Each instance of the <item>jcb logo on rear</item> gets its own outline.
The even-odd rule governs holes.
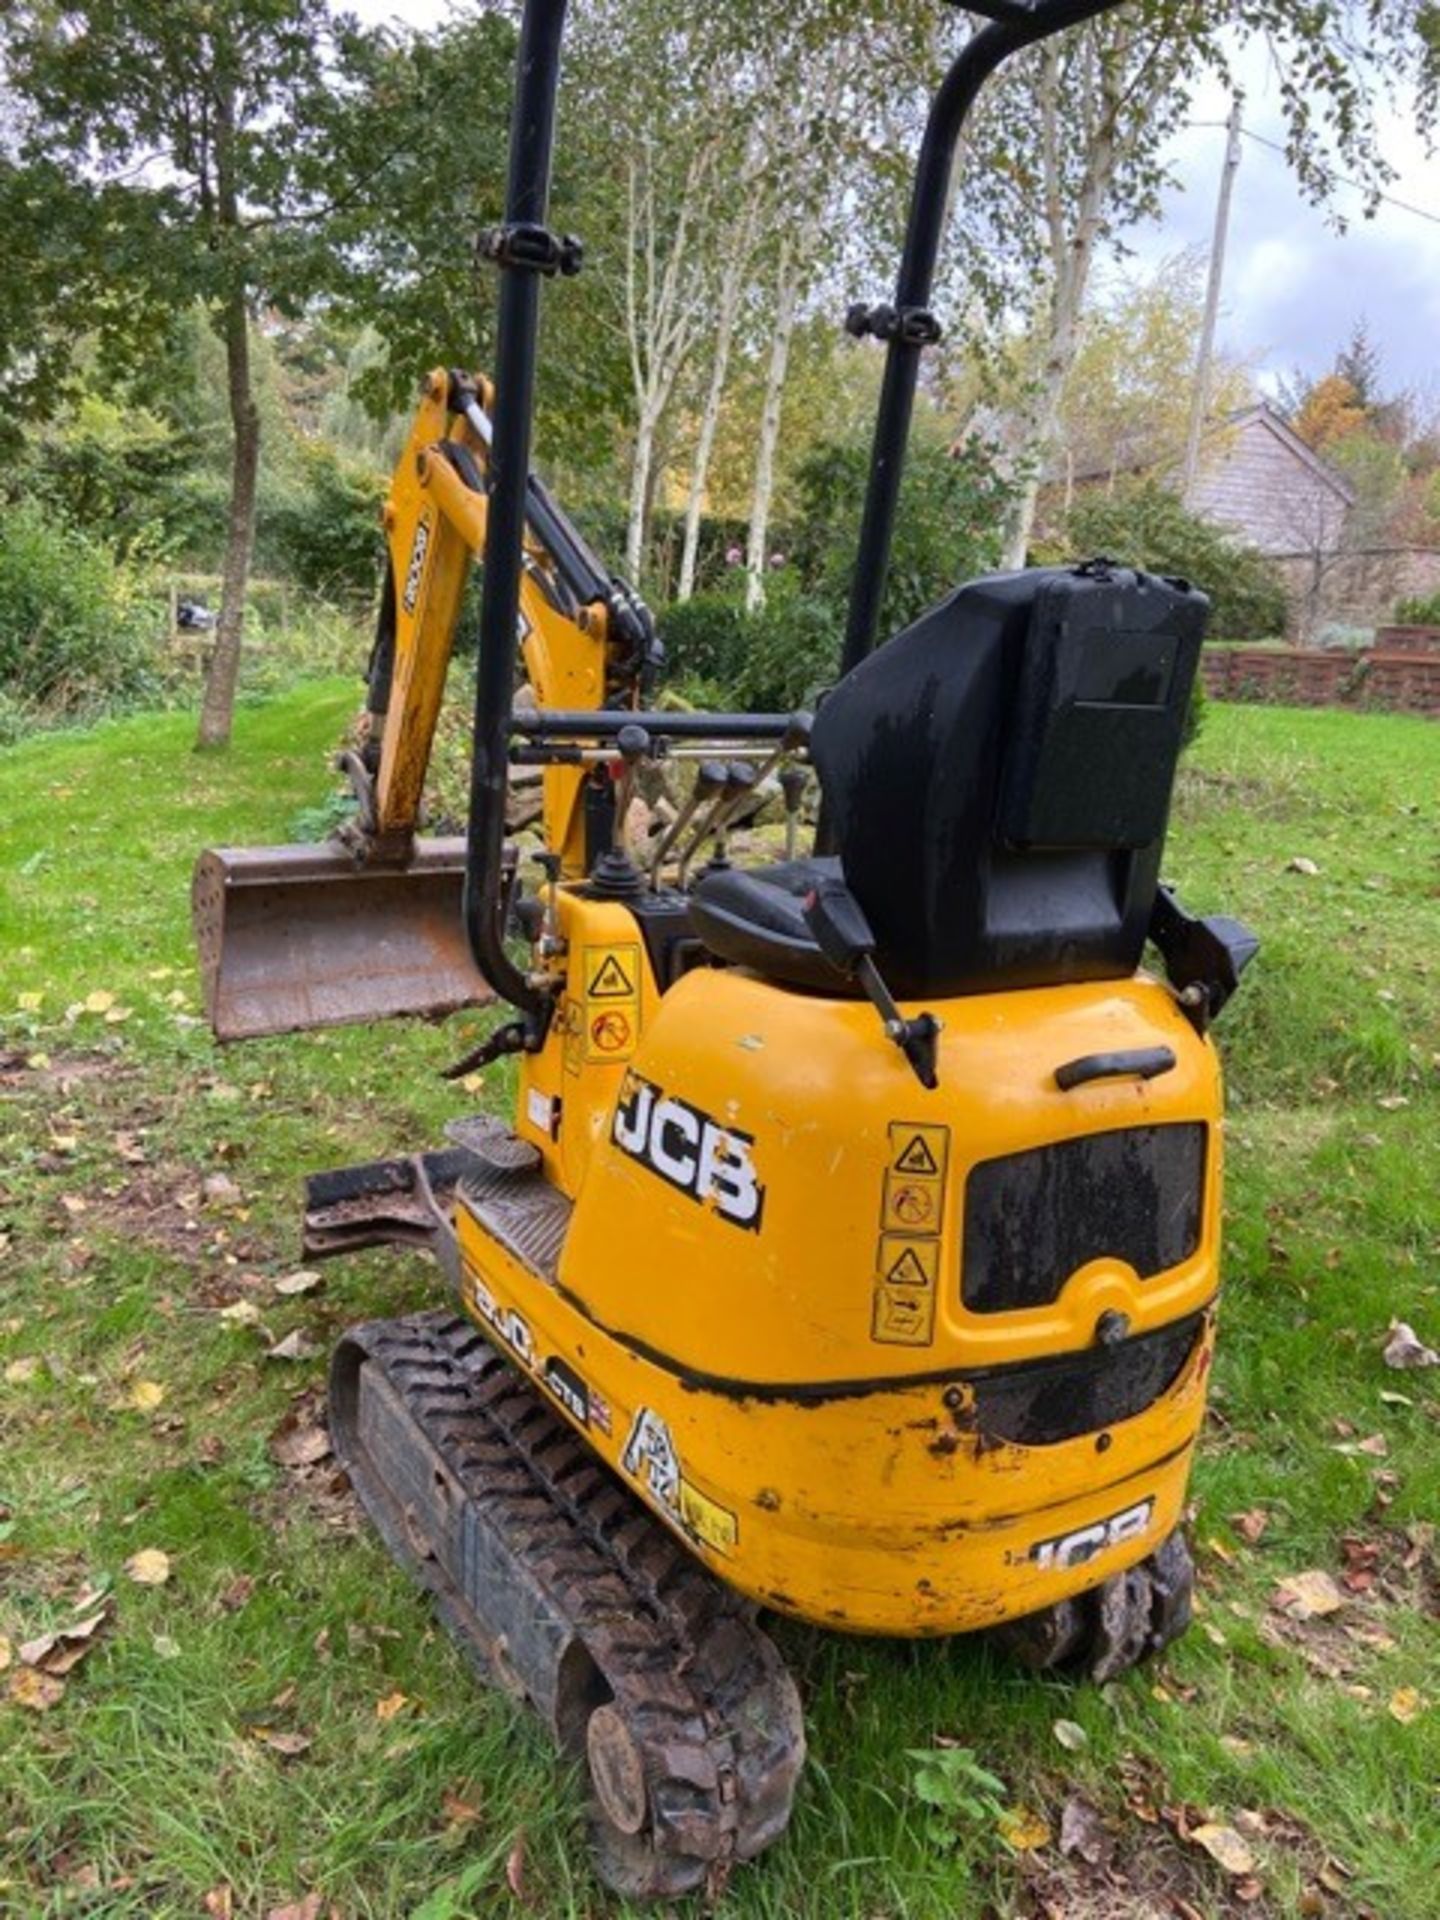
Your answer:
[[[752,1158],[753,1137],[721,1125],[697,1109],[633,1075],[627,1078],[615,1113],[612,1135],[616,1147],[692,1198],[713,1205],[720,1216],[742,1227],[759,1228],[764,1194]]]
[[[1029,1557],[1045,1569],[1066,1569],[1081,1566],[1105,1551],[1143,1536],[1149,1527],[1155,1502],[1149,1498],[1109,1518],[1038,1543],[1031,1547]]]

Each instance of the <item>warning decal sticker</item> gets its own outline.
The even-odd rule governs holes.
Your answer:
[[[884,1177],[881,1229],[877,1247],[871,1329],[872,1339],[883,1344],[926,1346],[933,1340],[949,1149],[949,1128],[929,1123],[893,1122],[889,1128],[889,1158]]]
[[[640,1031],[640,950],[637,944],[588,946],[583,950],[581,976],[584,982],[584,1008],[578,1039],[585,1063],[626,1061],[633,1055]]]
[[[587,999],[621,999],[633,997],[636,991],[632,960],[629,970],[624,956],[632,955],[634,950],[629,948],[611,948],[597,950],[604,956],[598,965],[593,965],[586,987]]]

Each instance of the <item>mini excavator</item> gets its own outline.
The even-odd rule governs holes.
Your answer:
[[[323,847],[210,851],[198,863],[193,900],[211,1021],[221,1038],[507,1002],[511,1012],[455,1073],[510,1054],[519,1070],[514,1118],[459,1117],[445,1147],[309,1178],[304,1243],[311,1259],[382,1243],[428,1249],[449,1284],[445,1307],[349,1330],[333,1358],[330,1411],[335,1446],[370,1517],[485,1677],[527,1700],[585,1772],[597,1871],[623,1894],[664,1897],[717,1880],[784,1830],[805,1748],[799,1701],[760,1610],[841,1632],[910,1637],[996,1631],[1027,1665],[1110,1678],[1171,1641],[1189,1620],[1193,1569],[1179,1525],[1212,1356],[1221,1212],[1221,1084],[1209,1029],[1258,944],[1235,920],[1191,916],[1159,879],[1171,789],[1209,604],[1194,586],[1103,560],[971,580],[879,649],[873,647],[920,354],[939,332],[928,303],[956,139],[980,84],[1011,53],[1101,11],[1107,0],[991,0],[931,106],[894,303],[850,311],[849,329],[886,342],[886,366],[839,677],[812,715],[672,711],[653,703],[654,625],[637,595],[600,563],[529,469],[539,286],[581,266],[581,247],[545,225],[564,0],[527,0],[522,17],[505,219],[481,243],[501,275],[495,378],[432,372],[384,509],[388,554],[362,749],[344,758],[359,806],[345,836]],[[462,839],[417,838],[423,782],[468,574],[483,557],[469,818]],[[737,867],[727,831],[761,786],[786,798],[786,859]],[[685,777],[675,816],[643,844],[630,830],[637,782],[655,766]],[[541,770],[544,844],[529,855],[506,829],[512,767]],[[819,782],[814,847],[798,849],[803,781]]]

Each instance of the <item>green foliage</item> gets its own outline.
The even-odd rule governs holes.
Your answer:
[[[1440,592],[1427,596],[1416,596],[1403,599],[1396,604],[1394,618],[1398,624],[1410,626],[1440,626]]]
[[[133,700],[155,689],[153,646],[158,624],[157,611],[106,549],[33,503],[0,509],[0,676],[9,709],[7,730],[19,731],[18,714],[49,718],[77,716],[109,704]]]
[[[912,1763],[911,1792],[926,1810],[925,1832],[932,1844],[942,1847],[956,1844],[962,1821],[993,1829],[1006,1810],[1006,1784],[981,1764],[973,1750],[960,1745],[908,1750],[906,1756]]]
[[[905,471],[881,621],[883,633],[897,631],[962,582],[995,566],[1000,558],[1003,525],[1014,492],[1002,476],[995,448],[973,437],[952,453],[944,444],[914,436]],[[789,554],[808,590],[841,609],[848,597],[870,461],[869,441],[856,440],[819,447],[798,469]]]
[[[1187,510],[1178,496],[1151,478],[1117,487],[1113,493],[1087,492],[1077,498],[1064,533],[1065,558],[1083,559],[1101,554],[1151,572],[1182,576],[1210,596],[1212,608],[1208,632],[1210,639],[1260,639],[1283,634],[1286,622],[1285,592],[1276,572],[1260,552],[1238,543]]]
[[[772,576],[765,607],[748,613],[735,593],[704,593],[664,611],[658,626],[665,649],[667,682],[705,705],[732,706],[745,711],[786,711],[813,704],[818,691],[837,677],[843,620],[832,602],[807,592],[792,573]]]
[[[298,481],[265,516],[261,540],[274,552],[284,572],[305,587],[335,601],[367,602],[373,595],[383,554],[380,512],[385,492],[384,478],[372,467],[319,442],[306,445],[300,451]]]

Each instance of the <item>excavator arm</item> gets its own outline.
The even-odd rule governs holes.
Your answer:
[[[357,798],[356,816],[324,845],[210,850],[197,865],[193,896],[208,1014],[220,1038],[238,1038],[408,1014],[434,1017],[494,997],[475,967],[463,931],[464,840],[419,837],[424,788],[472,564],[483,553],[488,511],[491,391],[484,380],[438,369],[428,376],[383,509],[387,563],[369,668],[365,740],[338,757]],[[530,701],[537,710],[635,706],[659,659],[650,615],[632,589],[605,569],[535,476],[527,485],[526,536],[516,647]],[[556,764],[543,771],[545,844],[559,853],[563,876],[580,876],[586,869],[586,766]]]

